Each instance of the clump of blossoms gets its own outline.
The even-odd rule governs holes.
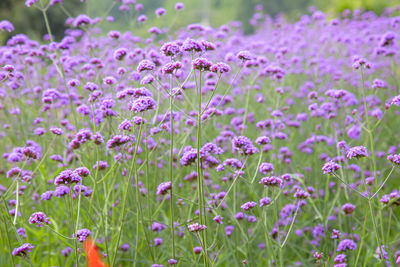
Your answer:
[[[76,237],[79,242],[83,242],[85,241],[87,237],[91,235],[91,231],[88,229],[80,229],[76,231]]]
[[[195,223],[193,224],[189,224],[188,226],[188,230],[191,232],[199,232],[204,230],[207,229],[207,226],[199,224],[200,223]]]
[[[20,256],[23,257],[27,255],[34,247],[33,245],[29,243],[26,243],[17,248],[14,248],[12,252],[12,255],[16,256]]]
[[[156,194],[159,195],[165,195],[168,191],[169,190],[172,188],[172,182],[170,181],[166,182],[164,182],[160,184],[159,185],[157,188]]]
[[[30,216],[29,221],[30,224],[35,224],[38,226],[36,227],[41,227],[45,224],[50,224],[50,222],[47,217],[45,213],[41,212],[35,212]]]
[[[363,146],[356,146],[351,148],[346,152],[346,156],[348,159],[357,158],[368,157],[367,149]]]
[[[34,266],[42,264],[44,254],[51,255],[51,261],[74,265],[86,263],[79,242],[87,240],[92,231],[79,228],[99,220],[95,239],[111,267],[131,261],[150,266],[182,265],[186,266],[205,265],[226,266],[240,263],[254,265],[308,266],[313,262],[337,267],[400,264],[400,251],[396,251],[395,224],[400,197],[395,178],[400,164],[398,133],[395,122],[399,116],[400,96],[395,74],[400,61],[399,8],[385,8],[379,16],[369,11],[347,10],[333,19],[313,7],[295,23],[286,21],[284,16],[270,17],[261,5],[254,6],[254,14],[248,21],[255,33],[244,34],[244,26],[237,20],[215,27],[194,23],[180,29],[164,27],[171,13],[178,18],[191,4],[175,3],[174,8],[148,10],[149,6],[134,0],[113,1],[112,16],[108,13],[102,18],[81,14],[66,19],[64,36],[51,36],[52,26],[39,42],[24,34],[8,35],[15,29],[11,21],[0,21],[0,29],[6,43],[0,48],[0,193],[6,213],[4,227],[15,226],[18,248],[13,236],[0,254],[3,266],[21,265],[23,260],[7,254],[19,256]],[[48,10],[65,9],[62,0],[26,0],[27,13],[37,7],[46,18]],[[116,29],[125,12],[143,30]],[[44,212],[51,214],[52,232],[40,231],[50,220]],[[63,235],[72,237],[71,247],[62,246]],[[385,236],[378,228],[386,225]],[[28,222],[38,227],[24,228]],[[303,248],[294,252],[293,247]]]
[[[324,164],[324,166],[322,168],[324,174],[329,174],[334,173],[338,170],[339,170],[341,166],[335,162],[331,160],[331,161],[328,162]]]

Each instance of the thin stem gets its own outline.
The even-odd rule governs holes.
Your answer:
[[[16,189],[16,207],[13,221],[13,225],[16,225],[16,222],[18,214],[19,200],[19,181],[17,176]]]
[[[204,215],[205,210],[204,195],[203,182],[201,174],[201,161],[200,156],[201,134],[201,99],[202,101],[201,94],[201,76],[202,72],[199,70],[199,81],[197,85],[198,107],[197,135],[197,171],[198,187],[199,209],[200,224],[205,225],[205,213]],[[204,247],[204,266],[208,266],[207,246],[206,237],[205,231],[201,231],[201,240]],[[196,72],[194,72],[196,83],[197,81],[196,76]]]
[[[297,205],[297,207],[291,223],[287,234],[284,240],[281,245],[281,248],[283,248],[285,244],[288,239],[290,234],[295,221],[296,217],[298,213],[299,207],[300,206],[298,202]]]
[[[140,125],[139,132],[137,140],[137,142],[133,157],[132,157],[130,169],[125,184],[125,189],[123,193],[122,210],[119,220],[120,224],[118,231],[118,235],[116,244],[114,250],[114,254],[112,259],[111,266],[115,266],[115,262],[118,249],[120,240],[121,238],[122,230],[124,223],[124,218],[125,214],[127,197],[129,186],[130,181],[132,174],[133,169],[136,164],[135,160],[136,160],[137,151],[139,143],[140,143],[142,127],[142,122]],[[136,257],[135,259],[135,263],[137,261]],[[137,248],[136,246],[136,250],[137,252]],[[136,238],[138,238],[137,235]]]
[[[349,185],[342,179],[334,173],[332,173],[336,178],[340,180],[343,184],[347,186],[347,187],[355,192],[357,192],[362,198],[367,199],[368,199],[368,198],[364,196],[361,192],[353,188]]]
[[[72,188],[73,187],[69,186],[69,198],[70,210],[72,226],[73,230],[74,248],[75,258],[76,262],[76,266],[79,266],[79,258],[78,251],[77,240],[75,224],[74,219],[75,217],[73,209],[72,192]]]
[[[169,170],[169,179],[171,183],[170,196],[170,214],[171,212],[170,222],[172,241],[172,254],[174,260],[175,258],[175,245],[174,224],[174,210],[173,208],[174,204],[173,191],[174,187],[173,180],[173,155],[174,136],[174,132],[173,105],[173,97],[172,86],[173,84],[172,75],[171,73],[170,80],[170,94],[169,99],[170,99],[169,103],[170,115],[170,149]]]
[[[380,191],[386,183],[387,181],[390,177],[392,173],[393,172],[395,167],[393,166],[390,172],[387,177],[386,177],[384,181],[378,189],[370,198],[373,199]]]
[[[2,219],[5,229],[7,240],[9,248],[9,252],[12,264],[12,266],[15,266],[14,259],[12,253],[12,248],[9,235],[8,230],[7,224],[3,215],[1,215]]]

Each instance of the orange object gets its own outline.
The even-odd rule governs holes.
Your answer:
[[[87,237],[83,244],[84,245],[84,249],[86,253],[87,263],[88,261],[88,267],[108,267],[108,265],[103,262],[98,249],[95,243],[88,237]]]

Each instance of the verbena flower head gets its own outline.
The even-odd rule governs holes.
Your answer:
[[[249,51],[245,50],[243,51],[241,51],[237,53],[236,57],[241,60],[246,61],[250,60],[252,59],[252,55]]]
[[[265,185],[263,186],[280,187],[282,184],[282,179],[276,176],[271,176],[269,177],[265,177],[261,178],[260,182],[258,183]]]
[[[87,237],[91,235],[91,231],[87,229],[79,229],[81,230],[77,230],[76,235],[77,240],[80,242],[84,242]]]
[[[4,20],[0,21],[0,30],[4,30],[5,31],[10,32],[14,31],[14,27],[12,23],[7,20]]]
[[[27,255],[34,247],[33,245],[29,243],[26,243],[17,248],[14,248],[12,252],[12,255],[16,256],[20,256],[23,257]]]
[[[344,239],[340,241],[337,247],[337,250],[338,252],[350,250],[355,250],[357,248],[357,244],[352,240],[350,239]]]
[[[353,213],[355,209],[355,205],[354,205],[350,203],[347,203],[342,206],[342,211],[347,215],[351,214]]]
[[[310,195],[309,193],[301,189],[296,189],[298,190],[294,193],[294,197],[298,199],[307,199]]]
[[[56,185],[65,184],[78,183],[82,180],[81,179],[80,175],[76,172],[70,169],[68,169],[61,172],[60,173],[55,179],[54,184]]]
[[[158,195],[165,195],[168,191],[169,190],[172,188],[172,182],[170,181],[166,182],[164,182],[158,185],[156,193]]]
[[[324,164],[323,168],[322,166],[323,174],[329,174],[334,173],[339,169],[340,169],[341,166],[335,162],[331,160],[331,161],[328,162]]]
[[[168,262],[169,265],[174,265],[178,263],[178,261],[174,259],[169,259]]]
[[[26,0],[25,3],[26,6],[29,7],[30,7],[35,4],[38,0]]]
[[[212,65],[212,62],[204,58],[195,58],[192,63],[193,69],[196,69],[202,71],[209,71]]]
[[[140,72],[147,71],[151,71],[155,70],[155,63],[149,60],[142,60],[139,64],[137,68],[137,71]]]
[[[59,198],[62,196],[67,195],[71,192],[70,191],[68,187],[63,185],[61,185],[57,187],[56,188],[53,194],[53,195]]]
[[[247,202],[241,205],[241,208],[245,211],[247,211],[255,207],[257,204],[256,202],[250,201],[252,202]]]
[[[213,64],[210,68],[210,71],[218,74],[228,73],[230,72],[230,68],[229,65],[226,64],[222,62],[218,62],[220,63]]]
[[[164,55],[169,56],[175,56],[181,54],[180,47],[176,42],[167,42],[163,44],[160,49]]]
[[[388,155],[387,158],[390,162],[391,161],[393,164],[400,165],[400,154],[395,154],[393,155]]]
[[[129,105],[129,110],[130,110],[136,113],[144,112],[145,111],[155,109],[156,105],[157,105],[153,98],[146,96],[133,100]]]
[[[50,222],[47,217],[45,213],[41,212],[35,212],[30,216],[29,221],[30,224],[35,224],[38,226],[36,227],[41,227],[45,224],[50,224]]]
[[[260,207],[267,206],[271,203],[271,199],[269,197],[265,197],[259,200],[259,205]]]
[[[400,95],[396,96],[393,98],[392,99],[390,103],[391,105],[400,106]]]
[[[175,9],[178,10],[183,10],[184,8],[184,4],[181,2],[177,2],[175,5]]]
[[[93,22],[92,19],[88,16],[84,14],[80,14],[82,15],[79,15],[75,18],[73,22],[73,26],[77,28],[78,27],[82,26],[89,25]]]
[[[204,230],[207,229],[207,226],[199,224],[200,223],[192,223],[194,224],[189,224],[188,226],[188,230],[191,232],[199,232]]]
[[[346,156],[348,159],[357,158],[368,157],[367,149],[363,146],[356,146],[351,148],[347,151]]]

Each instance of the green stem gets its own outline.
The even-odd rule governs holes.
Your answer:
[[[199,206],[199,210],[200,224],[204,225],[206,223],[205,214],[204,191],[203,186],[203,182],[201,174],[201,161],[200,156],[201,134],[201,105],[202,101],[201,92],[201,71],[199,71],[199,81],[197,85],[198,105],[198,109],[197,114],[198,112],[197,131],[197,168],[198,190]],[[208,266],[207,246],[206,237],[205,231],[201,231],[201,241],[204,247],[204,266]],[[196,82],[197,82],[195,71],[194,73]]]
[[[77,240],[75,224],[74,219],[75,217],[73,209],[72,193],[73,191],[71,186],[69,186],[69,198],[70,210],[72,226],[73,230],[74,248],[75,258],[76,262],[76,266],[79,266],[79,260],[78,251]]]
[[[173,180],[173,154],[174,136],[174,132],[173,105],[173,94],[172,87],[173,83],[172,79],[172,75],[171,73],[170,80],[170,93],[169,97],[170,99],[169,103],[170,115],[170,149],[169,170],[169,179],[171,183],[170,196],[170,211],[171,215],[170,218],[170,222],[172,241],[172,254],[174,260],[175,258],[175,245],[174,224],[174,208],[173,210],[174,205],[173,192],[174,187]]]

